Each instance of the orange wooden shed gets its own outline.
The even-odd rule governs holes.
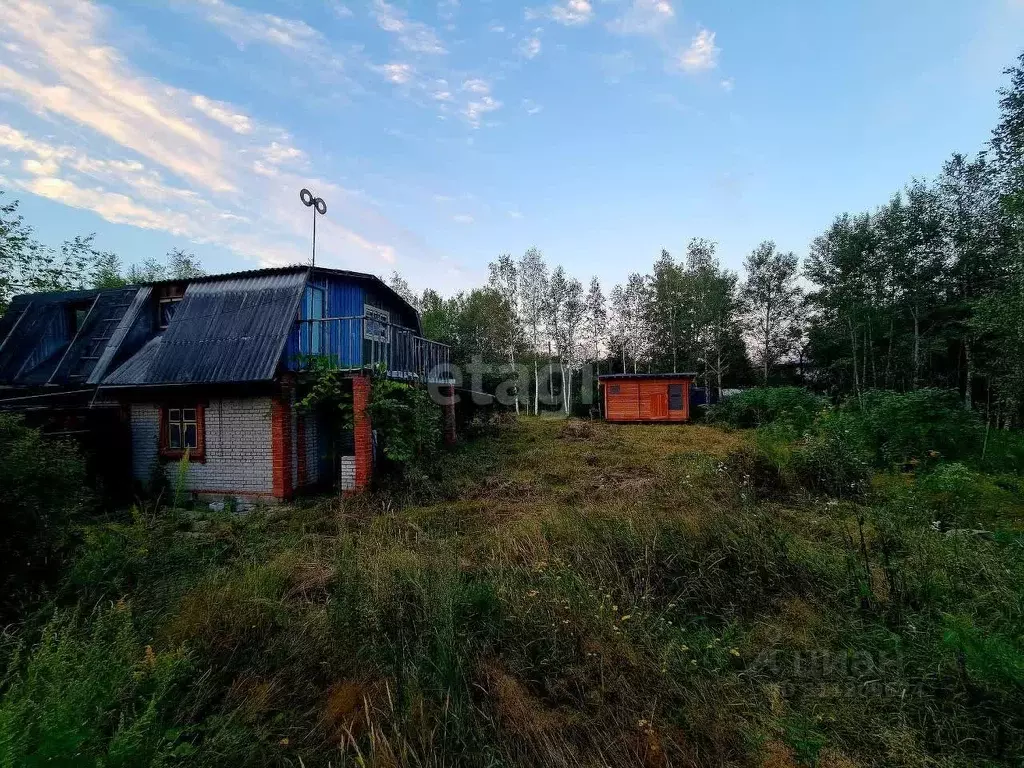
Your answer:
[[[664,373],[660,374],[610,374],[597,377],[602,389],[604,418],[607,422],[684,422],[690,419],[690,389],[697,374],[691,373]]]

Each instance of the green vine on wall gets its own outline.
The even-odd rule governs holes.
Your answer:
[[[304,356],[304,381],[309,385],[297,402],[297,406],[300,410],[315,413],[323,418],[331,431],[352,430],[354,418],[351,387],[342,384],[346,377],[335,367],[330,357],[320,356]]]
[[[442,439],[441,408],[432,402],[426,389],[390,379],[383,375],[374,375],[372,384],[369,411],[372,424],[378,435],[378,439],[386,459],[401,463],[412,463],[430,458],[440,447]]]

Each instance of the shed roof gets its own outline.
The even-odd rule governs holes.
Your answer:
[[[659,379],[676,379],[683,380],[696,378],[698,374],[695,372],[683,372],[681,373],[635,373],[605,374],[597,376],[599,381],[610,380],[626,380]]]
[[[139,386],[193,383],[249,382],[269,380],[273,378],[302,297],[307,274],[305,269],[290,268],[283,270],[260,270],[231,277],[203,278],[191,281],[166,331],[150,341],[104,380],[103,386]]]

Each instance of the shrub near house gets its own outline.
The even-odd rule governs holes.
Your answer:
[[[0,413],[0,547],[0,618],[34,595],[41,584],[59,573],[63,545],[69,533],[68,528],[84,501],[85,464],[74,445],[66,441],[43,437],[37,430],[27,428],[19,417]]]

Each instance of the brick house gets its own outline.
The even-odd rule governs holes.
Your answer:
[[[369,486],[374,464],[374,434],[367,411],[372,373],[434,388],[440,396],[451,395],[447,347],[422,338],[418,312],[374,275],[321,268],[289,267],[166,281],[114,289],[16,296],[0,322],[0,408],[34,414],[42,424],[78,425],[102,411],[117,419],[130,446],[130,471],[135,480],[146,483],[156,466],[175,476],[182,456],[188,452],[187,489],[197,496],[286,500],[301,491],[328,487],[357,492]],[[295,407],[311,375],[307,370],[313,360],[326,361],[351,388],[354,415],[352,429],[332,428],[322,417]],[[446,439],[455,439],[450,401],[444,406]]]

